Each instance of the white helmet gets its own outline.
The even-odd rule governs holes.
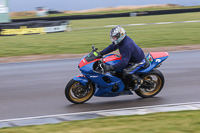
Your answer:
[[[126,32],[125,29],[120,26],[117,26],[113,28],[112,29],[110,33],[110,36],[111,42],[115,44],[116,45],[120,43],[125,37],[126,36]]]

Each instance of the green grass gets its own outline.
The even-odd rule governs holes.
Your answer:
[[[170,22],[185,21],[196,20],[200,20],[200,12],[195,12],[197,13],[185,13],[179,14],[163,15],[149,16],[131,17],[121,17],[115,18],[97,19],[93,19],[79,20],[75,20],[69,21],[72,23],[73,27],[73,28],[88,27],[102,26],[111,25],[119,25],[128,24],[143,23],[147,23],[164,22]],[[190,23],[191,26],[194,23]]]
[[[75,121],[65,122],[58,124],[53,124],[34,126],[21,127],[7,128],[0,129],[0,133],[134,133],[188,133],[200,133],[200,120],[199,115],[200,117],[200,111],[183,111],[181,112],[158,113],[153,114],[141,115],[130,116],[126,116],[110,117],[93,119],[89,120]]]
[[[159,7],[153,7],[145,8],[137,9],[121,10],[105,11],[100,12],[96,12],[80,13],[72,13],[56,14],[51,14],[46,17],[54,17],[65,16],[80,15],[90,15],[103,14],[118,13],[136,12],[137,11],[148,11],[163,10],[181,9],[199,8],[200,8],[200,6],[186,6],[176,7],[170,6],[172,7],[168,6],[170,7],[165,6],[167,7],[161,7],[157,6]],[[18,19],[31,18],[35,18],[38,16],[29,15],[27,16],[12,16],[12,19]]]
[[[85,53],[91,51],[91,45],[95,44],[95,46],[101,50],[110,44],[109,32],[111,28],[94,28],[92,29],[75,29],[74,31],[70,32],[57,33],[36,35],[12,36],[4,37],[0,37],[0,57],[17,56],[27,55],[46,54],[68,54]],[[200,23],[175,23],[177,24],[157,25],[133,26],[123,27],[126,29],[128,36],[132,37],[137,44],[143,48],[152,47],[171,46],[191,44],[200,44]],[[137,23],[146,23],[170,21],[176,21],[199,20],[200,13],[186,13],[184,14],[165,15],[153,16],[134,17],[118,18],[97,19],[87,20],[77,20],[71,21],[74,28],[110,25]]]

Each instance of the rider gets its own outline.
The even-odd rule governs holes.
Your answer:
[[[126,68],[123,70],[123,74],[126,80],[129,76],[134,83],[135,81],[135,87],[131,89],[136,90],[139,88],[143,81],[138,77],[140,76],[135,75],[134,72],[139,69],[145,65],[145,58],[143,50],[128,36],[127,37],[125,29],[120,26],[117,26],[113,28],[112,29],[110,33],[110,37],[112,44],[111,44],[106,48],[100,52],[100,55],[104,55],[114,51],[117,49],[119,49],[119,51],[122,57],[121,61],[113,65],[108,65],[104,64],[105,70],[106,71],[111,71],[119,69]],[[130,64],[132,64],[125,68],[130,62]]]

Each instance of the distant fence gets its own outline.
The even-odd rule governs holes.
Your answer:
[[[50,21],[61,20],[72,20],[85,19],[89,19],[106,18],[121,17],[125,17],[140,16],[155,15],[172,14],[180,13],[195,12],[200,12],[200,8],[192,8],[190,9],[181,9],[165,10],[150,11],[136,12],[121,13],[113,14],[106,14],[90,15],[79,15],[67,16],[51,17],[34,18],[24,19],[14,19],[11,21],[16,22],[32,21],[39,20],[46,20]]]
[[[16,22],[0,24],[0,35],[3,36],[21,35],[36,34],[43,34],[57,32],[62,32],[68,30],[69,30],[70,26],[68,22],[69,21],[64,20],[54,21],[36,20],[38,21],[32,21],[20,22]]]
[[[142,13],[137,15],[137,16],[152,15],[156,15],[171,14],[183,13],[196,12],[200,12],[200,8],[192,8],[190,9],[180,9],[166,10],[151,11],[145,11]]]

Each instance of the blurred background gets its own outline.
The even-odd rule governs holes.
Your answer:
[[[158,47],[193,44],[197,44],[200,42],[199,37],[199,23],[176,23],[178,22],[199,20],[199,15],[200,1],[196,0],[186,1],[188,0],[180,0],[176,1],[170,0],[158,1],[160,0],[140,1],[135,1],[129,0],[125,1],[119,0],[112,0],[108,1],[104,0],[100,1],[96,0],[92,2],[89,0],[78,0],[70,1],[58,0],[60,1],[46,0],[41,1],[37,0],[33,1],[20,0],[16,1],[12,0],[0,0],[1,8],[0,18],[1,26],[1,36],[0,57],[21,56],[27,55],[68,54],[75,54],[86,53],[90,51],[90,47],[93,43],[100,49],[104,48],[110,43],[109,34],[111,28],[116,25],[122,25],[127,30],[127,34],[133,38],[137,44],[143,48]],[[150,24],[142,26],[137,24],[146,23],[158,23],[160,22],[175,22],[172,24]],[[26,34],[36,34],[38,35],[22,36],[15,36],[18,35],[23,35]],[[52,33],[54,32],[59,32],[55,34],[45,34],[48,33]]]
[[[92,0],[94,1],[88,0],[64,0],[60,0],[56,1],[52,0],[41,0],[43,1],[37,0],[31,1],[21,0],[17,0],[17,2],[14,0],[10,0],[10,10],[11,12],[22,11],[31,11],[35,9],[35,7],[42,6],[47,6],[47,7],[59,10],[68,11],[66,10],[75,11],[84,10],[88,9],[101,8],[109,7],[124,6],[134,6],[149,5],[153,5],[172,4],[177,4],[183,6],[191,6],[200,5],[200,1],[198,0],[189,0],[191,1],[185,0],[176,0],[178,1],[170,0],[161,0],[163,1],[157,0],[147,0],[149,1],[143,0],[138,1],[134,0],[124,0],[126,1],[118,0],[100,0],[102,1],[96,0]]]
[[[15,0],[0,0],[0,115],[0,120],[27,117],[70,113],[101,110],[146,106],[199,101],[199,78],[200,39],[200,0],[107,0]],[[80,74],[77,67],[81,57],[90,52],[92,44],[101,51],[111,43],[109,35],[111,29],[116,25],[120,25],[125,29],[127,33],[146,53],[152,51],[167,51],[193,50],[195,51],[171,52],[168,60],[164,64],[161,69],[166,78],[166,85],[157,98],[142,99],[135,96],[112,98],[93,98],[88,103],[80,105],[73,105],[67,101],[64,95],[64,88],[68,81],[74,76]],[[134,131],[130,127],[137,128],[135,131],[148,132],[169,132],[178,132],[186,127],[189,127],[182,132],[200,132],[199,125],[198,112],[180,115],[168,115],[173,117],[162,118],[167,114],[145,118],[141,118],[141,123],[134,118],[130,118],[129,124],[127,128],[122,127],[120,131],[113,128],[109,128],[101,131],[122,132],[130,128],[130,132]],[[90,124],[99,123],[97,121],[84,124],[82,123],[73,128],[77,130],[83,125],[88,125],[92,128],[96,131],[95,125],[91,127]],[[101,123],[100,128],[111,124],[106,120]],[[114,126],[120,126],[120,123],[114,118],[115,123]],[[161,123],[161,116],[163,121],[169,118],[168,121]],[[170,128],[161,128],[168,124]],[[134,125],[141,124],[139,129]],[[142,125],[144,120],[149,123]],[[126,119],[122,121],[127,125]],[[69,126],[63,125],[63,129]],[[85,133],[89,131],[86,127]],[[40,132],[47,132],[45,129]],[[198,116],[191,116],[196,114]],[[37,127],[33,132],[38,129]]]

